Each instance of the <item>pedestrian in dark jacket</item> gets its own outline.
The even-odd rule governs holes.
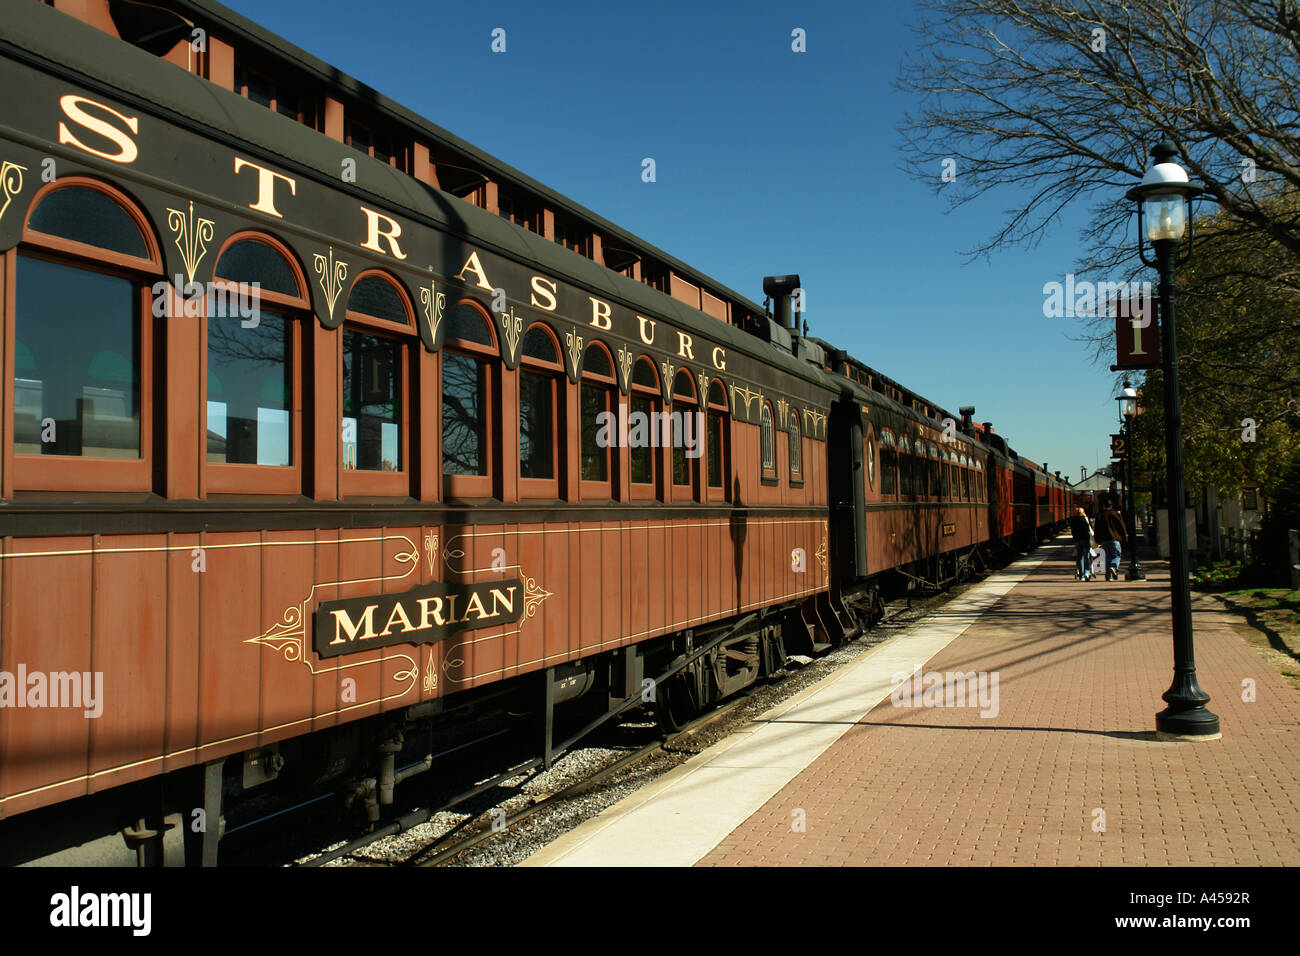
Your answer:
[[[1075,549],[1076,567],[1076,575],[1079,580],[1089,580],[1091,576],[1090,569],[1090,553],[1092,534],[1092,527],[1083,508],[1076,508],[1076,513],[1070,520],[1070,528]]]
[[[1122,543],[1127,541],[1127,532],[1122,518],[1115,509],[1113,499],[1105,498],[1102,502],[1102,511],[1099,515],[1095,534],[1098,542],[1103,548],[1106,554],[1106,580],[1118,580],[1122,549]]]

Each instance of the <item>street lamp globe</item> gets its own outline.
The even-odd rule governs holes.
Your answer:
[[[1123,384],[1122,392],[1116,396],[1116,400],[1119,404],[1120,413],[1123,420],[1130,420],[1136,415],[1137,407],[1137,393],[1126,379]]]
[[[1140,232],[1152,243],[1165,241],[1175,245],[1183,239],[1190,221],[1190,201],[1204,191],[1199,185],[1191,183],[1185,170],[1174,160],[1177,150],[1172,143],[1165,141],[1156,145],[1152,151],[1153,165],[1147,170],[1140,184],[1127,191],[1126,198],[1138,203],[1141,223]]]

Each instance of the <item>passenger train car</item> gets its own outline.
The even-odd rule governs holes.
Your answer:
[[[1067,517],[1068,485],[1017,456],[989,426],[949,415],[827,343],[801,334],[789,313],[790,277],[772,278],[775,311],[732,324],[398,169],[354,138],[346,144],[48,5],[16,4],[0,29],[0,186],[0,852],[5,862],[217,863],[223,814],[249,796],[348,790],[373,822],[393,799],[395,756],[430,734],[450,739],[479,713],[525,706],[547,719],[561,706],[613,707],[653,686],[654,707],[667,724],[871,623],[891,590],[943,583],[1053,532]]]

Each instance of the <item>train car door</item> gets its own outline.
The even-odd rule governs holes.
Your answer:
[[[860,407],[851,394],[845,393],[831,405],[827,425],[828,485],[833,563],[837,576],[842,580],[865,576],[867,567],[864,436]]]

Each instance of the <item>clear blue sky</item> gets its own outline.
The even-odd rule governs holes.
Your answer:
[[[914,12],[908,3],[627,3],[498,2],[471,6],[400,0],[339,3],[335,0],[226,0],[240,13],[759,303],[763,275],[798,272],[803,282],[810,330],[949,410],[973,403],[978,421],[991,421],[1020,454],[1073,478],[1109,460],[1109,433],[1116,430],[1115,377],[1077,337],[1082,319],[1043,317],[1043,285],[1074,269],[1082,207],[1038,246],[967,264],[965,254],[1024,199],[1013,190],[949,214],[944,199],[901,170],[904,146],[896,128],[911,101],[893,87],[911,35]],[[806,30],[807,53],[792,52],[791,30]],[[492,30],[506,30],[506,53],[491,53]],[[656,160],[657,182],[641,181],[644,157]]]

